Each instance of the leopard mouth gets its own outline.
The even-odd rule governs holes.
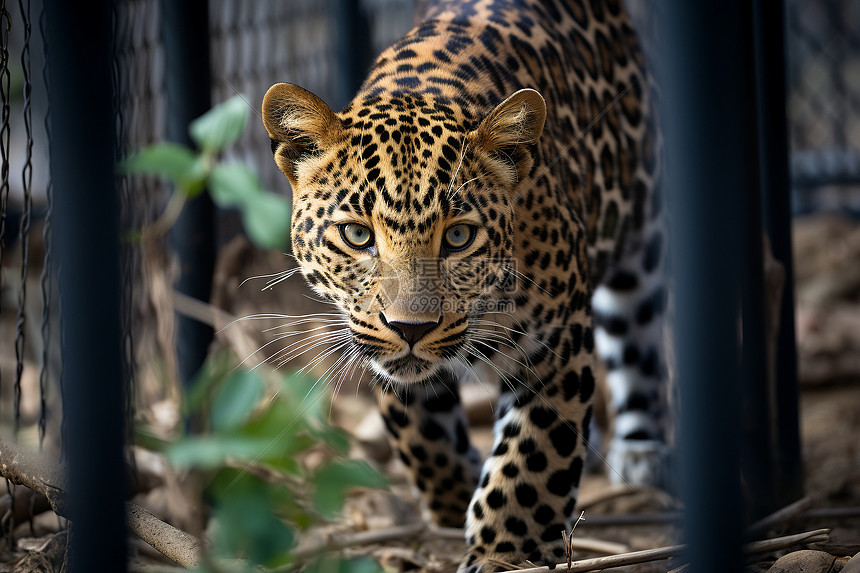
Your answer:
[[[379,373],[393,381],[405,383],[411,383],[422,382],[434,374],[437,370],[439,366],[439,360],[431,361],[421,358],[410,352],[406,355],[397,357],[383,362],[374,361],[374,365]]]

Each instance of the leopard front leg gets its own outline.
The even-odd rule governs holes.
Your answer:
[[[378,393],[379,407],[395,448],[420,492],[433,523],[446,527],[463,527],[467,509],[478,481],[480,466],[480,455],[469,443],[466,418],[460,403],[456,380],[447,372],[437,380],[426,384],[383,388]]]
[[[563,560],[565,555],[562,531],[570,531],[585,455],[595,382],[590,350],[579,359],[586,358],[585,364],[563,364],[541,376],[541,384],[521,382],[503,392],[497,412],[494,450],[484,465],[480,483],[471,502],[467,518],[466,533],[470,551],[458,570],[462,573],[497,571],[499,562],[518,564],[526,560],[551,566]]]

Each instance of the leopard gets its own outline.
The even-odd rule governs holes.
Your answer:
[[[593,446],[594,395],[600,378],[609,386],[614,422],[606,456],[611,476],[626,483],[661,485],[670,469],[666,430],[666,357],[661,340],[668,297],[663,272],[666,237],[663,220],[661,139],[657,119],[657,89],[629,16],[621,0],[427,0],[421,4],[416,27],[377,57],[354,99],[337,113],[318,96],[292,83],[275,83],[264,96],[261,113],[276,163],[292,187],[291,243],[293,255],[312,290],[339,309],[346,326],[339,343],[349,360],[373,372],[379,409],[396,453],[419,494],[428,517],[440,527],[463,527],[467,547],[459,572],[495,571],[500,563],[556,564],[566,555],[562,532],[571,529],[587,453]],[[492,449],[485,461],[471,442],[458,386],[464,376],[498,387]]]

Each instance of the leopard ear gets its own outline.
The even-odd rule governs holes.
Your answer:
[[[330,107],[314,94],[296,85],[285,83],[279,83],[272,86],[264,97],[262,105],[262,116],[264,125],[271,140],[275,162],[295,188],[298,178],[298,167],[302,161],[317,153],[337,137],[341,129],[341,123]]]
[[[525,178],[533,163],[531,146],[539,140],[546,120],[546,104],[542,96],[534,89],[520,89],[496,106],[471,135],[473,145],[484,150],[501,163],[502,171],[512,178],[511,184]]]

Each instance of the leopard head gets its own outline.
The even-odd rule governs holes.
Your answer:
[[[270,88],[263,101],[263,121],[271,140],[275,161],[293,187],[291,233],[293,253],[312,289],[338,306],[347,318],[353,347],[385,380],[404,383],[425,381],[449,360],[466,358],[471,337],[479,336],[475,322],[508,298],[517,281],[513,258],[513,207],[518,194],[528,182],[547,112],[543,98],[531,88],[517,91],[480,119],[446,99],[414,94],[378,94],[359,96],[342,113],[334,113],[320,98],[298,86],[281,83]]]

